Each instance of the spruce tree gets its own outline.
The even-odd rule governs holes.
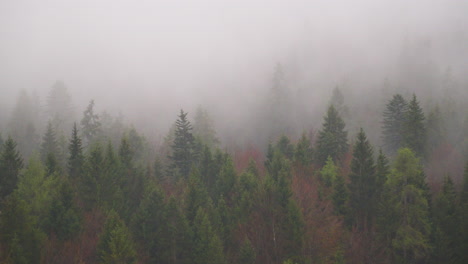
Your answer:
[[[87,107],[87,108],[83,113],[83,117],[81,121],[82,133],[84,139],[86,143],[86,144],[90,144],[95,137],[97,136],[101,129],[101,124],[99,120],[99,115],[95,114],[94,111],[94,100],[91,100]]]
[[[55,131],[53,127],[51,122],[48,122],[48,124],[46,132],[43,137],[43,140],[41,146],[40,152],[42,161],[45,162],[48,158],[50,154],[54,155],[54,156],[58,154],[58,143],[56,137]]]
[[[327,113],[324,117],[323,127],[319,134],[317,141],[316,152],[316,160],[319,165],[323,166],[329,156],[332,158],[335,163],[340,162],[345,153],[348,151],[347,135],[347,131],[345,131],[345,124],[332,104],[328,109]]]
[[[172,153],[169,157],[172,162],[172,168],[184,178],[188,178],[191,168],[193,162],[194,150],[194,139],[192,133],[192,127],[190,123],[187,119],[187,113],[181,110],[176,123],[175,138],[172,147]]]
[[[3,150],[0,157],[0,199],[3,199],[7,196],[12,193],[15,188],[16,188],[20,171],[23,167],[23,160],[16,147],[16,142],[10,137],[8,137],[3,146]]]
[[[377,178],[375,172],[375,165],[373,157],[373,150],[362,128],[361,128],[353,149],[353,158],[351,162],[351,174],[349,175],[350,181],[349,185],[350,195],[350,206],[351,212],[359,230],[367,230],[370,226],[372,217],[374,216],[376,205],[373,204],[376,194],[376,188]]]
[[[312,149],[310,140],[307,137],[305,133],[302,133],[302,135],[299,141],[296,146],[294,156],[294,160],[303,166],[307,166],[311,164],[313,157],[313,149]]]
[[[396,154],[398,149],[403,146],[404,139],[403,134],[407,116],[407,110],[408,106],[406,100],[399,94],[395,94],[386,106],[386,108],[383,114],[383,124],[382,128],[383,132],[383,140],[384,148],[388,154],[392,155]]]
[[[221,264],[225,263],[225,257],[223,251],[222,243],[217,234],[214,232],[213,227],[208,217],[208,215],[201,206],[197,211],[193,226],[194,235],[193,246],[194,244],[193,253],[193,260],[192,258],[194,264]]]
[[[69,145],[69,150],[68,169],[69,175],[72,179],[76,179],[80,177],[82,173],[83,169],[84,160],[82,144],[81,138],[79,136],[77,127],[75,122],[74,124],[72,134]]]
[[[333,191],[332,198],[334,209],[335,214],[340,215],[346,216],[349,209],[348,206],[349,194],[344,177],[340,175],[337,175],[336,178]]]
[[[412,99],[408,104],[403,131],[404,131],[403,138],[403,146],[411,149],[420,157],[424,157],[425,153],[427,136],[427,132],[425,124],[425,117],[422,109],[419,105],[419,103],[414,93]]]
[[[292,160],[294,153],[294,145],[291,144],[289,139],[287,136],[283,135],[282,135],[278,141],[276,145],[276,149],[287,158],[291,160]]]

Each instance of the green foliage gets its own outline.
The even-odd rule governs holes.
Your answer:
[[[391,155],[395,155],[399,148],[403,146],[404,139],[403,136],[404,127],[406,122],[408,105],[404,98],[399,94],[395,94],[386,106],[386,108],[383,114],[383,124],[382,129],[384,145],[385,150]]]
[[[217,195],[216,195],[215,199],[217,199],[222,196],[224,196],[228,198],[232,195],[236,184],[237,184],[237,176],[232,159],[229,156],[224,162],[220,171],[219,176],[216,182],[216,191]]]
[[[304,132],[296,146],[296,150],[294,154],[294,160],[304,166],[307,166],[311,164],[313,159],[313,151],[310,140],[309,140]]]
[[[83,150],[81,138],[79,136],[77,127],[75,122],[74,124],[72,134],[69,145],[69,153],[70,155],[68,159],[68,169],[69,175],[72,179],[76,179],[80,177],[82,175],[84,162]]]
[[[11,194],[16,187],[20,171],[23,167],[23,160],[16,148],[16,142],[10,137],[8,137],[3,146],[3,150],[0,156],[0,199],[3,199],[10,194]]]
[[[44,161],[48,160],[50,157],[50,155],[57,155],[58,153],[58,143],[56,137],[55,131],[53,127],[51,122],[49,122],[47,128],[46,132],[43,137],[43,140],[41,146],[40,152],[41,156],[41,160]]]
[[[82,134],[85,141],[88,144],[92,143],[95,138],[101,131],[101,124],[99,120],[99,115],[94,113],[94,100],[91,100],[86,109],[83,113],[83,117],[81,120]]]
[[[329,156],[325,164],[321,170],[320,173],[322,181],[324,182],[326,186],[331,187],[335,181],[336,178],[338,174],[338,167],[335,165],[331,156]]]
[[[193,135],[197,138],[206,146],[211,150],[212,150],[218,147],[220,143],[219,139],[217,137],[213,122],[213,121],[207,110],[201,107],[198,107],[195,114],[194,119],[193,131]]]
[[[327,113],[324,117],[323,127],[319,134],[317,141],[316,150],[316,161],[319,165],[323,166],[328,158],[330,156],[334,162],[340,162],[343,156],[348,150],[347,135],[347,131],[345,131],[345,123],[339,115],[335,108],[331,105],[328,109]]]
[[[197,211],[196,216],[194,220],[193,227],[194,234],[193,247],[193,257],[192,259],[194,264],[220,264],[225,263],[225,259],[223,251],[222,243],[218,236],[214,231],[210,221],[206,212],[200,207]]]
[[[255,249],[252,244],[250,240],[247,237],[242,244],[239,251],[238,258],[238,263],[241,264],[254,264],[256,259],[256,254]]]
[[[346,183],[344,177],[340,175],[337,175],[335,181],[334,188],[332,196],[332,200],[334,205],[334,211],[336,214],[345,216],[347,213],[349,209],[348,207],[349,193],[348,189],[346,187]]]
[[[411,149],[420,157],[424,157],[426,148],[427,132],[425,124],[425,117],[422,109],[419,104],[415,95],[413,93],[413,98],[409,103],[407,109],[404,126],[403,146]]]
[[[102,186],[108,183],[103,181],[104,169],[105,168],[104,163],[103,151],[99,143],[98,143],[90,147],[90,151],[85,160],[84,168],[84,172],[81,179],[80,184],[80,189],[81,197],[84,202],[86,208],[89,209],[93,208],[95,205],[101,202],[102,193],[101,192]]]
[[[293,160],[292,159],[294,155],[294,145],[291,144],[289,139],[287,136],[283,135],[282,135],[278,141],[276,145],[276,149],[287,158],[291,160]]]
[[[362,128],[361,128],[353,149],[353,158],[351,162],[351,170],[349,187],[350,193],[349,202],[351,213],[355,222],[360,230],[366,230],[370,227],[371,221],[375,213],[377,205],[376,202],[377,191],[381,191],[375,187],[377,187],[377,177],[375,171],[375,166],[373,156],[373,150]]]
[[[187,113],[181,110],[176,123],[175,137],[172,146],[172,153],[169,157],[172,162],[172,168],[176,174],[180,173],[181,177],[188,178],[192,165],[194,153],[194,138],[191,132],[192,131],[192,127],[190,123],[187,119]]]
[[[124,223],[115,212],[111,211],[105,224],[104,229],[100,237],[97,250],[99,258],[99,263],[108,264],[114,263],[123,264],[132,264],[137,262],[137,256],[135,246],[131,238],[130,233]]]

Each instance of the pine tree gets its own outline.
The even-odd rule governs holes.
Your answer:
[[[413,94],[413,99],[409,102],[406,114],[405,119],[404,127],[403,146],[411,149],[420,157],[424,157],[425,153],[426,144],[427,136],[427,132],[425,124],[425,117],[423,112],[415,95]]]
[[[312,163],[313,155],[313,149],[312,149],[310,140],[307,138],[305,132],[304,132],[296,146],[296,150],[294,154],[294,158],[296,162],[298,162],[303,166],[307,166],[311,164]]]
[[[103,152],[99,142],[91,147],[90,151],[85,160],[83,172],[84,172],[80,181],[81,198],[83,199],[86,208],[89,209],[93,208],[96,204],[101,202],[102,193],[101,192],[102,187],[108,183],[104,182],[103,179],[105,165],[104,161]]]
[[[115,212],[111,211],[105,224],[104,229],[100,237],[97,250],[100,263],[105,264],[117,263],[122,264],[132,264],[137,262],[137,256],[135,246],[132,240],[128,229],[123,222]]]
[[[69,145],[69,151],[70,155],[68,161],[68,168],[69,174],[72,179],[76,179],[80,177],[82,173],[83,169],[84,159],[81,139],[78,134],[78,130],[75,122],[74,124],[72,134]]]
[[[194,234],[193,247],[193,260],[192,258],[194,264],[221,264],[225,263],[225,257],[223,251],[222,243],[218,236],[214,231],[211,223],[206,212],[200,207],[197,211],[193,226]]]
[[[403,146],[404,138],[403,139],[404,131],[404,127],[406,122],[408,105],[404,98],[400,94],[396,94],[390,101],[386,106],[386,108],[383,114],[383,124],[382,128],[383,132],[384,149],[391,155],[395,155],[399,148]]]
[[[12,193],[15,188],[16,188],[20,171],[23,167],[23,160],[16,148],[16,142],[10,137],[8,137],[3,146],[3,150],[0,157],[0,199],[3,199],[7,196]]]
[[[326,116],[324,118],[323,128],[319,133],[316,149],[316,160],[319,165],[323,166],[330,155],[334,162],[340,162],[343,156],[348,150],[347,135],[347,131],[345,131],[345,124],[334,107],[331,105],[328,109]]]
[[[192,133],[192,127],[190,123],[187,119],[187,114],[182,109],[176,122],[176,126],[174,142],[172,146],[172,153],[169,157],[172,161],[172,168],[176,170],[176,173],[180,173],[181,177],[188,178],[191,168],[193,162],[194,150],[194,139]]]
[[[344,177],[340,175],[337,175],[336,178],[333,191],[332,198],[334,209],[335,214],[340,215],[346,216],[349,209],[348,207],[349,193],[348,189],[346,187],[346,183]]]
[[[87,107],[87,108],[83,113],[83,117],[81,121],[82,130],[82,134],[87,144],[90,144],[95,137],[100,133],[101,128],[101,124],[99,120],[99,115],[95,114],[94,111],[94,100],[91,100]]]
[[[371,218],[374,216],[377,205],[372,202],[375,202],[377,178],[375,172],[375,167],[372,148],[362,128],[361,129],[357,137],[357,141],[354,146],[353,153],[353,158],[351,162],[351,174],[349,175],[350,181],[349,185],[350,195],[350,206],[351,212],[359,230],[368,230],[371,224]]]
[[[40,150],[41,158],[43,162],[47,160],[50,154],[54,155],[54,156],[58,154],[58,143],[57,141],[55,132],[51,122],[49,122],[47,128],[46,132],[43,137],[43,139]]]
[[[294,153],[294,145],[291,144],[289,139],[287,136],[283,135],[282,135],[278,141],[276,145],[276,149],[287,158],[291,160],[292,160]]]

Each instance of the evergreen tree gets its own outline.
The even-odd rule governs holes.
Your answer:
[[[458,235],[459,240],[457,250],[459,256],[460,264],[464,260],[468,259],[468,162],[467,160],[465,167],[461,193],[460,196],[460,213],[459,217],[460,224],[459,237]]]
[[[92,145],[90,151],[85,160],[82,178],[80,182],[81,197],[83,200],[86,208],[89,209],[93,208],[94,205],[101,202],[102,193],[101,192],[102,186],[109,183],[103,182],[103,176],[105,167],[103,154],[102,149],[99,143]]]
[[[41,146],[40,152],[42,161],[46,161],[49,155],[50,154],[55,155],[54,156],[58,154],[58,143],[57,141],[55,132],[51,122],[49,122],[47,128],[46,132],[43,137],[43,140]]]
[[[342,157],[348,150],[347,135],[347,131],[345,131],[345,124],[332,104],[328,109],[326,116],[324,118],[323,128],[319,133],[316,149],[316,160],[319,165],[323,166],[330,155],[334,162],[340,162]]]
[[[291,160],[292,160],[294,153],[294,147],[290,142],[289,138],[287,136],[283,135],[282,135],[278,141],[276,145],[276,149],[287,158]]]
[[[193,235],[187,220],[177,204],[176,199],[172,196],[166,206],[167,218],[167,227],[163,235],[166,239],[169,245],[167,252],[170,256],[170,260],[165,263],[177,264],[176,263],[182,264],[187,263],[187,264],[192,263],[191,255],[193,247],[192,240]]]
[[[403,146],[411,149],[420,157],[424,157],[427,137],[427,133],[425,123],[425,117],[423,112],[415,95],[413,93],[413,98],[409,103],[407,109],[404,126]]]
[[[357,137],[357,141],[354,146],[353,153],[353,158],[351,162],[351,174],[349,175],[350,181],[349,185],[350,195],[350,206],[351,212],[359,230],[368,230],[371,224],[371,219],[375,214],[375,212],[377,205],[373,203],[375,202],[377,178],[375,171],[375,167],[372,148],[362,128],[361,129]]]
[[[83,113],[83,117],[81,121],[82,131],[81,131],[84,139],[87,144],[90,144],[95,137],[100,133],[101,129],[101,124],[99,120],[99,115],[95,114],[94,111],[94,100],[91,100],[87,107],[87,108]]]
[[[20,171],[23,167],[23,160],[16,148],[16,142],[10,137],[8,137],[3,146],[3,150],[0,157],[0,199],[3,199],[7,196],[12,193],[15,188],[16,188]]]
[[[214,231],[207,214],[200,206],[197,211],[193,226],[194,234],[193,247],[193,260],[192,258],[194,264],[221,264],[225,263],[225,257],[223,251],[222,243],[218,236]]]
[[[410,149],[405,148],[398,151],[394,167],[389,177],[388,183],[388,187],[391,192],[388,210],[391,214],[387,216],[393,222],[391,225],[392,229],[390,233],[391,239],[392,256],[395,262],[404,263],[417,263],[427,261],[430,251],[431,246],[429,240],[431,228],[429,217],[429,209],[426,190],[425,191],[424,175],[419,160]]]
[[[349,199],[349,192],[347,188],[346,187],[346,183],[344,177],[340,175],[337,175],[335,181],[334,188],[332,196],[332,200],[334,205],[334,210],[335,214],[340,215],[346,216],[349,208],[347,203]]]
[[[310,140],[309,140],[304,132],[296,146],[296,150],[294,154],[294,158],[296,162],[298,162],[303,166],[307,166],[311,164],[312,163],[313,155],[313,149],[312,149]]]
[[[221,143],[217,137],[213,122],[213,121],[207,110],[201,107],[198,107],[195,114],[194,119],[193,131],[193,135],[200,140],[203,144],[207,146],[212,150],[216,148]]]
[[[75,120],[74,112],[72,104],[72,98],[65,84],[61,81],[57,81],[52,87],[50,91],[46,100],[46,111],[49,119],[52,123],[55,130],[59,135],[68,130],[71,125],[72,120]]]
[[[68,168],[69,174],[72,179],[76,179],[80,177],[82,173],[83,169],[84,159],[81,139],[78,134],[78,130],[76,124],[76,122],[73,127],[72,134],[69,145],[69,151]]]
[[[386,106],[386,108],[383,114],[383,124],[382,129],[384,145],[385,150],[391,155],[395,155],[399,148],[403,146],[404,138],[403,139],[404,131],[404,127],[406,122],[408,105],[404,98],[399,94],[395,94]]]
[[[99,262],[105,264],[112,264],[116,263],[121,264],[132,264],[137,262],[137,256],[135,246],[132,240],[128,229],[123,222],[115,212],[111,211],[106,222],[97,247]]]
[[[256,253],[254,248],[251,242],[247,237],[242,244],[239,251],[238,262],[240,264],[254,264],[256,259]]]
[[[338,174],[338,168],[334,163],[331,157],[329,156],[325,164],[321,170],[320,173],[322,181],[324,182],[326,186],[331,187],[334,183]]]
[[[176,126],[174,142],[172,146],[172,153],[169,157],[172,161],[172,168],[176,170],[176,173],[180,173],[181,177],[188,178],[191,168],[193,160],[194,151],[194,139],[192,133],[192,127],[190,123],[187,119],[187,114],[182,109],[176,122]]]

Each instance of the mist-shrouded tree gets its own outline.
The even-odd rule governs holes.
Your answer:
[[[405,143],[402,145],[411,149],[420,157],[424,157],[427,137],[427,132],[425,124],[425,117],[422,109],[419,105],[416,95],[413,94],[412,100],[408,104],[403,130],[404,132],[403,142]]]
[[[384,149],[388,154],[393,156],[399,148],[403,146],[404,140],[404,132],[407,115],[408,104],[402,95],[396,93],[386,106],[386,108],[383,114],[383,123],[382,127],[383,139],[383,145]]]
[[[44,162],[46,162],[48,158],[52,155],[55,157],[58,153],[58,144],[54,128],[53,127],[51,122],[48,122],[47,128],[42,140],[41,149],[40,148],[41,160]]]
[[[220,142],[217,136],[213,121],[207,110],[201,107],[197,108],[194,118],[193,131],[193,135],[200,140],[203,144],[207,146],[212,150],[219,146]]]
[[[56,81],[53,85],[46,99],[46,111],[49,119],[52,123],[56,131],[59,135],[69,130],[71,126],[74,119],[74,111],[72,103],[72,98],[65,84],[61,81]]]
[[[291,143],[289,139],[286,135],[282,135],[279,139],[276,145],[276,149],[281,153],[287,158],[291,160],[293,160],[292,159],[294,155],[294,145],[292,144]]]
[[[76,179],[81,176],[82,172],[83,172],[84,158],[83,152],[82,141],[79,135],[77,127],[75,122],[73,128],[71,138],[69,144],[69,148],[68,169],[69,175],[72,179]]]
[[[172,146],[172,153],[169,157],[172,162],[172,168],[184,178],[188,178],[191,168],[193,162],[194,150],[194,138],[192,134],[192,126],[187,118],[187,113],[181,110],[176,123],[175,137]]]
[[[375,169],[375,165],[373,157],[373,149],[369,142],[363,129],[361,128],[358,134],[356,142],[353,149],[353,157],[351,163],[351,172],[349,176],[350,181],[349,185],[350,195],[350,210],[358,230],[367,231],[371,224],[371,220],[375,214],[377,205],[374,204],[376,193],[377,178]]]
[[[345,105],[344,101],[344,97],[342,93],[340,88],[337,85],[333,90],[331,99],[330,100],[330,105],[333,105],[336,110],[341,117],[344,118],[348,119],[349,117],[349,110],[347,106]]]
[[[347,132],[345,129],[345,124],[332,104],[328,109],[327,113],[324,117],[323,128],[319,133],[316,145],[316,161],[320,166],[324,165],[329,155],[335,163],[340,162],[343,156],[348,150],[347,136]]]
[[[294,160],[299,163],[303,166],[307,166],[311,164],[313,159],[313,151],[310,140],[307,137],[305,132],[303,132],[301,137],[296,146],[294,154]]]
[[[0,156],[0,199],[3,199],[7,196],[13,192],[17,185],[20,171],[23,167],[23,160],[17,148],[16,142],[10,137],[8,137],[3,146],[3,150]]]
[[[86,143],[86,144],[90,144],[100,132],[101,130],[101,124],[99,119],[99,115],[94,112],[94,100],[91,100],[88,105],[86,109],[83,113],[83,117],[81,120],[81,128],[82,128],[81,132]]]

